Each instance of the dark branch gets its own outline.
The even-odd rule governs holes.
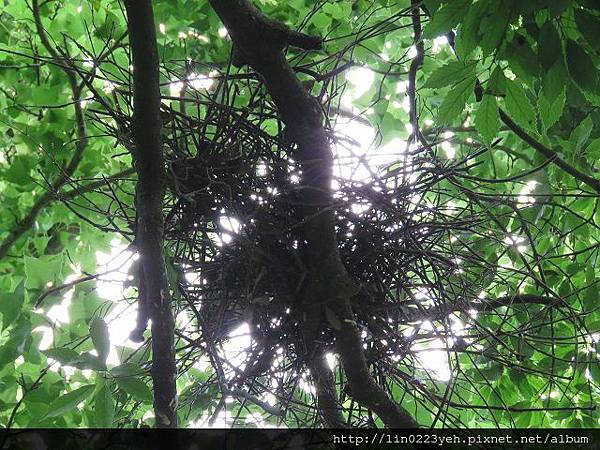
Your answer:
[[[559,306],[563,301],[563,299],[534,294],[516,294],[518,295],[500,297],[493,299],[486,299],[476,302],[471,302],[460,304],[436,306],[422,310],[414,310],[414,312],[408,312],[407,317],[407,321],[424,320],[442,320],[448,317],[448,315],[457,312],[468,312],[468,310],[474,310],[480,312],[490,311],[502,307],[512,307],[518,305],[530,305]]]
[[[500,118],[508,127],[511,130],[524,141],[563,170],[578,180],[592,188],[595,191],[600,194],[600,181],[584,173],[572,166],[561,158],[559,156],[555,151],[536,140],[511,119],[502,109],[499,109]]]
[[[420,12],[421,0],[411,0],[412,12],[412,20],[414,40],[417,53],[415,57],[412,61],[409,69],[407,93],[410,104],[410,123],[412,127],[412,141],[416,142],[421,135],[419,127],[417,103],[416,82],[417,70],[423,65],[424,57],[424,45],[422,39],[422,32]]]
[[[297,212],[304,219],[299,242],[306,242],[303,262],[308,271],[301,293],[301,307],[305,315],[304,327],[319,330],[324,327],[324,309],[326,304],[346,325],[335,331],[337,338],[336,346],[352,392],[358,401],[376,413],[390,427],[417,427],[416,423],[375,381],[368,370],[359,331],[356,326],[347,325],[355,319],[350,306],[350,298],[357,292],[357,285],[349,276],[341,260],[336,235],[331,184],[333,169],[333,159],[328,136],[323,126],[322,110],[319,102],[306,92],[284,55],[283,50],[290,43],[289,36],[281,33],[281,26],[266,17],[247,0],[211,0],[211,4],[228,30],[233,42],[237,62],[247,64],[262,76],[270,94],[287,128],[286,135],[298,145],[294,157],[302,168],[303,175]],[[304,335],[318,336],[318,332],[311,332]],[[311,347],[311,343],[307,343],[307,349]]]
[[[161,141],[161,130],[159,74],[159,64],[152,5],[150,0],[130,0],[125,2],[127,12],[131,51],[133,60],[133,118],[134,162],[138,177],[136,189],[136,207],[138,220],[136,226],[136,242],[140,257],[140,264],[144,272],[143,282],[149,315],[152,320],[152,373],[156,428],[177,427],[176,407],[177,403],[175,379],[176,371],[174,348],[174,324],[169,287],[165,267],[164,244],[163,200],[166,187],[166,173]]]

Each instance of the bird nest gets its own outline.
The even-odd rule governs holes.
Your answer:
[[[312,425],[316,416],[307,369],[309,362],[301,327],[304,317],[297,299],[308,274],[304,265],[303,218],[298,214],[302,172],[294,160],[294,150],[261,83],[251,75],[234,79],[219,73],[215,89],[200,92],[189,88],[163,110],[163,135],[168,177],[168,192],[165,204],[165,235],[169,265],[175,282],[174,295],[179,321],[177,330],[180,372],[190,369],[205,357],[213,368],[209,377],[181,395],[180,408],[191,408],[199,396],[219,393],[259,406],[272,417],[291,413],[299,425]],[[379,165],[370,165],[368,179],[336,176],[334,198],[337,238],[341,258],[350,276],[361,287],[352,304],[362,335],[365,356],[377,380],[393,394],[393,385],[399,385],[418,403],[431,410],[443,400],[445,386],[439,386],[439,374],[423,366],[416,348],[439,340],[447,354],[459,354],[494,342],[494,328],[486,317],[500,317],[482,301],[481,293],[491,286],[514,293],[529,274],[500,266],[492,243],[502,243],[507,237],[501,225],[515,214],[515,199],[486,193],[473,187],[467,174],[477,156],[486,151],[475,146],[463,160],[440,159],[435,147],[442,139],[438,130],[430,130],[428,143],[394,149],[395,159]],[[335,128],[337,105],[322,100],[333,150],[348,142]],[[366,412],[354,403],[344,409],[354,425],[372,424]],[[515,366],[514,353],[498,347],[491,358],[497,363]],[[335,370],[342,405],[348,392],[339,364]],[[335,334],[325,331],[319,338],[323,347],[334,350]],[[559,309],[553,320],[577,320]],[[540,327],[549,320],[540,310],[534,320]],[[369,152],[351,159],[364,164]],[[336,159],[336,169],[346,162],[341,157]],[[508,315],[523,313],[516,305]],[[468,382],[469,374],[456,373]],[[331,327],[335,329],[335,317],[330,317]],[[459,417],[447,418],[460,425]],[[486,316],[477,320],[474,311]],[[523,221],[523,231],[531,225]],[[217,412],[224,404],[214,404]]]

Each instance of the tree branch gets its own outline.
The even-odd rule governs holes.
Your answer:
[[[299,205],[296,212],[304,219],[298,242],[306,242],[303,250],[304,264],[308,271],[300,296],[300,307],[304,315],[303,327],[320,330],[325,326],[324,313],[326,305],[346,323],[342,328],[334,330],[337,338],[336,347],[353,394],[358,401],[376,413],[390,427],[417,427],[416,423],[406,411],[402,410],[374,379],[368,370],[358,327],[349,325],[354,316],[350,306],[350,298],[358,291],[358,286],[349,276],[341,260],[336,236],[332,189],[333,159],[328,136],[323,126],[323,117],[320,103],[306,92],[284,55],[283,50],[288,45],[297,45],[296,39],[290,39],[290,35],[279,31],[281,26],[266,17],[247,0],[209,0],[212,6],[226,27],[233,41],[236,65],[247,64],[263,77],[266,86],[286,126],[286,135],[297,144],[294,157],[302,169],[302,175]],[[320,336],[318,331],[304,334],[310,336]],[[316,37],[311,42],[318,42]]]
[[[318,414],[326,427],[335,428],[346,428],[347,426],[343,418],[339,402],[336,393],[334,376],[327,363],[323,346],[319,344],[320,326],[319,322],[310,321],[302,328],[304,341],[306,346],[306,353],[308,356],[308,364],[310,372],[315,388],[317,403]]]
[[[419,127],[417,104],[416,81],[417,72],[423,64],[424,58],[424,45],[422,39],[422,31],[420,13],[420,8],[421,0],[411,0],[412,12],[412,22],[415,46],[417,51],[415,58],[412,61],[409,69],[407,93],[410,104],[409,117],[410,115],[410,123],[412,127],[411,139],[414,143],[422,136]]]
[[[580,171],[559,157],[558,153],[538,141],[524,130],[517,124],[501,109],[499,109],[500,118],[508,127],[511,130],[525,142],[566,172],[578,180],[592,188],[595,191],[600,194],[600,181]]]
[[[174,321],[169,288],[165,268],[163,202],[166,186],[166,175],[161,140],[161,130],[159,74],[159,63],[153,12],[151,0],[129,0],[125,2],[133,63],[133,138],[135,146],[133,152],[135,168],[138,174],[138,182],[136,188],[136,207],[138,219],[136,225],[136,242],[144,272],[143,280],[149,314],[152,321],[152,364],[151,373],[153,381],[155,421],[157,428],[177,428],[176,408],[177,404],[175,379],[176,371],[174,344]]]
[[[471,309],[480,312],[484,312],[502,307],[511,307],[515,305],[530,305],[534,304],[548,306],[557,306],[562,303],[562,299],[535,294],[519,294],[515,295],[499,297],[494,299],[485,299],[479,302],[470,302],[459,305],[442,305],[436,306],[423,310],[414,310],[414,313],[408,312],[407,321],[424,320],[441,320],[445,318],[450,314],[456,312],[466,312],[465,309]]]

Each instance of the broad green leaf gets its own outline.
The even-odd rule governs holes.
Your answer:
[[[570,39],[567,41],[566,52],[566,60],[569,73],[576,85],[581,89],[595,94],[598,82],[598,78],[594,63],[590,57],[583,48],[574,41]]]
[[[586,310],[592,310],[598,306],[600,300],[600,296],[598,286],[590,286],[585,289],[584,294],[583,303]],[[600,380],[600,376],[598,379]]]
[[[587,146],[583,154],[591,160],[595,160],[600,159],[600,138],[596,138]]]
[[[456,41],[457,52],[463,59],[468,57],[478,45],[480,38],[480,28],[482,19],[484,18],[487,12],[489,3],[488,1],[478,1],[470,6],[468,11],[459,29]]]
[[[596,51],[600,47],[600,19],[599,17],[588,12],[586,10],[577,8],[574,13],[576,23],[579,30],[590,46]]]
[[[487,88],[490,93],[496,96],[504,96],[506,89],[506,78],[501,68],[497,66],[492,72],[489,79],[487,84]]]
[[[511,71],[523,82],[534,89],[540,71],[540,67],[538,63],[538,58],[536,54],[533,50],[528,40],[525,36],[519,35],[506,47],[505,56],[509,63]]]
[[[86,369],[98,371],[105,371],[106,367],[105,360],[99,357],[88,352],[85,352],[79,356],[78,360],[72,365],[80,369]]]
[[[33,179],[30,174],[31,170],[34,165],[32,158],[22,155],[17,155],[12,161],[8,169],[0,172],[0,178],[21,186],[31,183]]]
[[[515,421],[515,425],[520,428],[528,428],[531,422],[532,416],[533,415],[529,412],[521,412],[516,415]]]
[[[25,315],[21,315],[16,324],[11,328],[8,340],[0,348],[0,368],[6,364],[12,363],[12,362],[26,351],[27,345],[31,340],[31,323]]]
[[[579,151],[582,147],[587,141],[589,137],[593,127],[593,123],[591,118],[588,114],[584,120],[582,120],[572,132],[569,138],[569,140],[575,151]]]
[[[540,113],[541,119],[545,129],[548,129],[558,121],[562,114],[564,109],[566,97],[566,92],[564,87],[560,94],[554,98],[552,102],[549,101],[544,94],[540,95],[538,99],[538,109]]]
[[[475,64],[471,63],[464,64],[459,61],[451,61],[446,64],[434,70],[423,86],[423,88],[439,88],[458,83],[459,82],[470,76],[472,77],[475,69]]]
[[[505,101],[506,107],[510,116],[514,120],[520,125],[529,129],[531,123],[535,118],[535,112],[529,100],[524,91],[518,83],[512,80],[506,80],[506,94]]]
[[[490,144],[497,135],[500,128],[500,120],[496,98],[494,96],[485,94],[477,110],[475,117],[475,126],[483,138],[486,144]]]
[[[74,350],[64,347],[59,347],[46,350],[41,353],[45,354],[48,357],[53,359],[57,361],[63,365],[72,365],[79,360],[80,354]]]
[[[441,5],[442,1],[443,0],[424,0],[424,3],[432,14],[436,12]]]
[[[118,386],[135,399],[141,401],[148,403],[152,402],[153,396],[151,391],[149,387],[140,379],[136,377],[130,376],[124,377],[116,377],[115,380]]]
[[[332,20],[331,16],[327,14],[322,11],[319,11],[314,15],[312,19],[312,23],[317,27],[323,29],[324,29],[328,28],[331,24]]]
[[[2,315],[2,327],[1,332],[15,321],[21,313],[21,310],[23,306],[25,297],[24,282],[22,281],[15,289],[13,293],[9,294],[5,293],[0,293],[0,312]]]
[[[89,288],[84,288],[80,286],[80,290],[76,287],[73,295],[73,299],[69,308],[69,316],[72,322],[78,322],[86,325],[92,319],[94,314],[96,314],[100,306],[106,304],[106,300],[102,299],[94,292],[90,292]]]
[[[472,1],[473,0],[453,0],[443,5],[436,13],[424,29],[423,34],[425,38],[432,38],[448,32],[458,24],[461,19],[465,16]]]
[[[142,347],[137,349],[133,349],[127,346],[116,346],[117,353],[119,357],[119,360],[123,362],[123,365],[130,363],[135,364],[139,366],[147,362],[151,359],[151,352],[149,349]]]
[[[496,2],[494,7],[493,14],[489,14],[482,22],[481,26],[483,31],[479,44],[482,50],[484,56],[492,54],[499,46],[505,34],[508,25],[509,15],[510,14],[508,2]]]
[[[475,78],[469,77],[456,85],[450,90],[444,99],[439,109],[438,118],[440,124],[448,124],[454,121],[460,120],[467,101],[473,92],[475,84]]]
[[[27,256],[24,258],[26,279],[25,286],[29,288],[45,288],[50,283],[56,284],[61,277],[64,261],[62,254],[49,256],[43,256],[36,258]]]
[[[94,346],[98,353],[99,358],[103,361],[106,361],[106,359],[110,350],[110,342],[109,333],[107,325],[103,319],[96,316],[91,322],[90,327],[90,333]]]
[[[140,375],[144,373],[144,371],[139,365],[132,363],[128,362],[114,367],[109,371],[114,377],[133,376]]]
[[[592,377],[597,383],[600,382],[600,362],[596,361],[593,361],[589,366],[589,370],[592,376]]]
[[[60,396],[50,405],[46,417],[50,418],[54,417],[58,417],[71,410],[77,407],[77,405],[84,401],[94,393],[95,385],[85,385],[73,391]]]
[[[325,12],[333,18],[338,20],[347,19],[349,12],[346,7],[347,3],[340,2],[338,3],[327,3],[323,5],[323,11]]]
[[[97,426],[103,428],[109,428],[113,426],[115,410],[115,403],[113,398],[112,391],[105,382],[97,391],[94,397],[94,416]]]
[[[538,39],[538,54],[540,65],[546,70],[553,66],[555,62],[561,59],[562,53],[562,49],[559,35],[554,25],[551,21],[547,21],[541,28]]]
[[[565,78],[567,75],[562,61],[558,61],[543,75],[542,88],[543,92],[547,99],[553,99],[565,91]]]

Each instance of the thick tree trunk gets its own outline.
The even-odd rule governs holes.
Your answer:
[[[161,131],[159,75],[159,64],[152,4],[150,0],[130,0],[125,2],[127,12],[131,51],[133,60],[133,137],[135,145],[134,156],[135,167],[138,174],[138,184],[136,188],[136,204],[138,221],[136,225],[136,242],[144,272],[143,282],[148,311],[152,324],[152,373],[156,428],[177,427],[176,407],[177,403],[175,379],[176,370],[174,348],[174,322],[171,299],[165,267],[164,244],[163,199],[165,192],[165,168],[161,142]]]
[[[320,406],[326,406],[322,413],[328,426],[339,426],[341,421],[335,402],[335,392],[331,392],[332,381],[322,366],[322,351],[318,343],[321,330],[325,327],[333,328],[337,335],[336,347],[353,394],[358,401],[375,412],[389,427],[417,427],[416,423],[406,411],[399,407],[375,381],[368,370],[359,333],[349,301],[358,291],[358,286],[349,276],[341,260],[336,237],[332,187],[333,157],[327,132],[323,125],[323,117],[320,105],[303,87],[285,57],[283,49],[289,45],[306,49],[320,48],[320,39],[295,32],[266,17],[247,0],[209,0],[228,30],[234,44],[234,63],[249,65],[262,76],[272,98],[287,128],[286,133],[297,146],[293,157],[302,168],[299,215],[304,219],[301,240],[305,241],[305,264],[309,272],[302,290],[301,303],[303,314],[304,336],[312,341],[307,343],[308,357],[313,359],[313,375],[316,379]],[[332,326],[325,319],[326,309],[328,318],[335,314],[340,324]]]

